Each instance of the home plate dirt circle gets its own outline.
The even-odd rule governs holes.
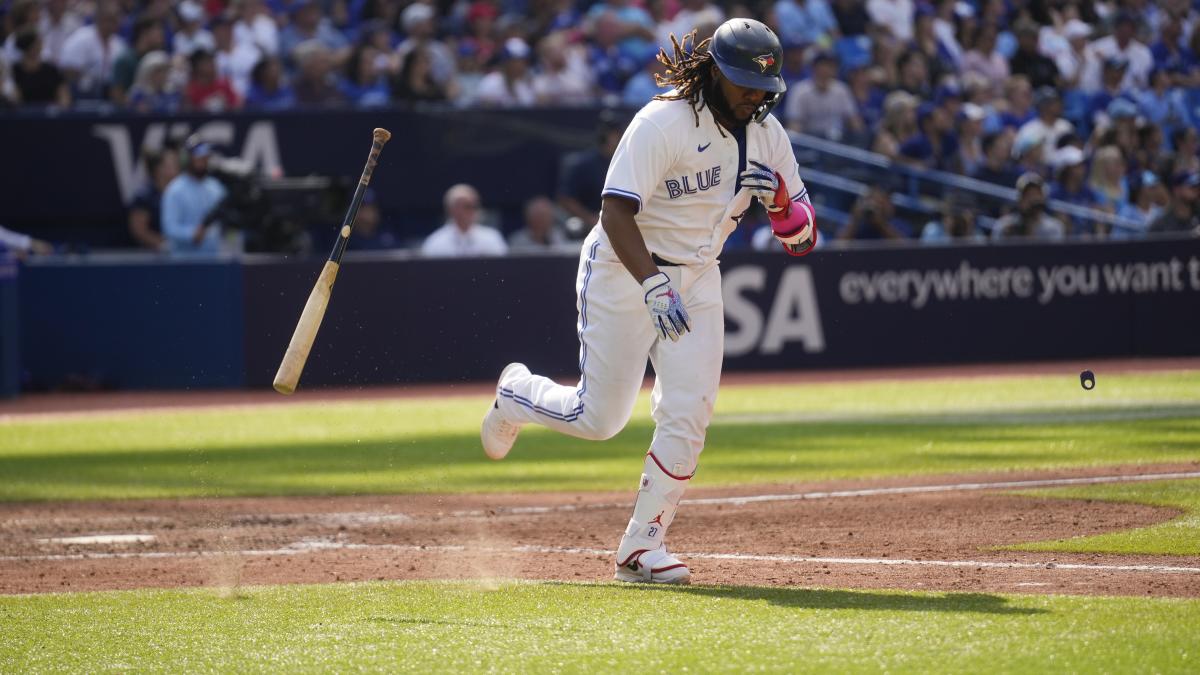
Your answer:
[[[614,546],[627,518],[632,495],[627,493],[537,494],[205,499],[0,504],[0,594],[187,586],[231,587],[236,585],[390,579],[479,579],[512,578],[600,582],[611,578]],[[1021,472],[692,490],[672,529],[671,545],[693,568],[693,583],[713,584],[1200,597],[1200,557],[1033,553],[994,550],[1008,544],[1097,534],[1162,523],[1180,514],[1177,510],[1139,505],[1023,497],[1004,492],[1027,487],[1173,478],[1200,478],[1200,463],[1042,472]]]

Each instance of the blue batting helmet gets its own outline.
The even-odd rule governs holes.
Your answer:
[[[779,39],[770,28],[755,19],[735,18],[725,22],[716,30],[709,47],[714,61],[723,75],[737,86],[766,91],[768,95],[754,116],[754,121],[761,123],[787,87],[780,73],[782,65],[782,47]]]

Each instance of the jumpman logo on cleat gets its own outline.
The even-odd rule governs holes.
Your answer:
[[[655,518],[651,520],[648,524],[654,524],[663,525],[661,519],[662,515],[666,512],[664,511],[658,514]]]

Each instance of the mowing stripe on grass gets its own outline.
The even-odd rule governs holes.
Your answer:
[[[917,425],[932,424],[957,426],[987,424],[1071,424],[1093,422],[1154,420],[1195,417],[1200,415],[1200,406],[1192,404],[1173,404],[1151,401],[1124,401],[1123,405],[1137,405],[1145,407],[1031,411],[1023,405],[1010,406],[1012,410],[1005,410],[1005,406],[994,406],[983,412],[958,411],[932,414],[914,413],[888,413],[820,412],[812,413],[788,411],[782,412],[717,414],[713,420],[713,425],[750,425],[755,424],[855,422],[870,425],[885,425],[900,422]]]
[[[1200,478],[1200,471],[1100,476],[1073,478],[1039,479],[1012,481],[978,482],[915,486],[904,486],[833,491],[817,491],[787,494],[775,494],[729,497],[683,499],[680,505],[744,505],[750,503],[845,498],[888,495],[1031,488],[1180,479]],[[461,510],[448,513],[453,517],[478,517],[498,514],[521,515],[619,508],[628,508],[628,503],[604,503],[600,504],[568,504],[551,506],[499,507],[486,510]]]
[[[94,559],[187,558],[214,557],[234,555],[249,556],[297,555],[340,550],[452,553],[473,552],[497,554],[513,553],[614,556],[616,551],[607,549],[521,545],[512,547],[470,547],[458,545],[435,546],[347,543],[324,540],[298,542],[286,548],[231,551],[128,552],[0,557],[0,562],[18,562],[84,560]],[[903,559],[818,557],[704,552],[678,553],[683,558],[789,563],[862,566],[867,565],[994,568],[999,569],[1076,570],[1119,572],[1179,573],[1200,574],[1200,567],[1161,565],[1116,565],[1050,562],[1046,563],[960,560],[952,561]]]

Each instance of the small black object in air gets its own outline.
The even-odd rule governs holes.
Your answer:
[[[1090,390],[1094,389],[1096,382],[1093,372],[1089,370],[1083,370],[1080,375],[1080,380],[1082,388],[1086,390]]]

